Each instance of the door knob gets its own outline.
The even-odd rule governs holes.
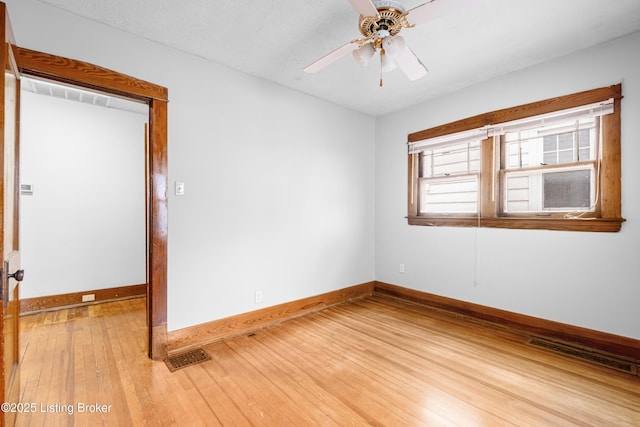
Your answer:
[[[22,269],[20,269],[15,272],[16,273],[8,274],[7,277],[8,279],[13,278],[17,281],[20,282],[24,279],[24,270]]]

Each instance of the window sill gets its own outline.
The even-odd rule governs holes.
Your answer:
[[[553,230],[570,231],[603,232],[619,232],[625,219],[621,218],[609,218],[605,219],[599,218],[572,219],[558,218],[497,218],[479,219],[476,217],[450,217],[452,218],[434,217],[410,216],[408,219],[408,225],[433,226],[464,227],[476,227],[522,229]]]

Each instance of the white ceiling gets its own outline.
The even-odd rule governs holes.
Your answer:
[[[361,37],[357,29],[358,15],[347,0],[187,0],[38,0],[70,12],[154,41],[370,115],[380,115],[431,99],[473,84],[579,50],[640,30],[640,0],[471,0],[449,15],[401,32],[409,45],[429,69],[427,76],[417,81],[410,81],[398,70],[384,74],[384,87],[378,87],[379,65],[373,60],[366,69],[359,67],[349,55],[316,74],[304,74],[303,67],[347,42]],[[423,4],[426,0],[401,0],[407,9]],[[434,0],[440,2],[458,3],[462,0]]]

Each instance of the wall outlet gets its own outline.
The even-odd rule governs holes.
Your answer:
[[[255,294],[255,299],[254,297],[255,303],[260,303],[262,300],[262,291],[256,291]]]
[[[400,265],[399,263],[399,273],[405,273],[405,265],[401,263]]]
[[[82,302],[87,302],[96,300],[95,299],[95,294],[85,294],[87,295],[82,295]]]

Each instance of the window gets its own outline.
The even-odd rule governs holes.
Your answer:
[[[596,231],[619,231],[622,224],[620,196],[620,112],[621,86],[616,85],[484,114],[409,135],[409,225],[483,226],[490,227]]]
[[[580,213],[593,212],[596,206],[598,167],[598,150],[600,138],[600,116],[613,113],[612,102],[604,104],[597,111],[591,106],[576,109],[583,112],[583,118],[563,117],[562,112],[556,113],[555,122],[550,125],[537,123],[520,130],[505,132],[501,139],[501,152],[505,152],[505,161],[501,163],[503,204],[503,213],[529,212],[538,214],[551,212]]]

